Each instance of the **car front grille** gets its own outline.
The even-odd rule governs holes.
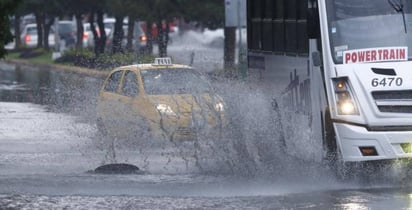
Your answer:
[[[372,96],[380,112],[395,113],[412,113],[412,90],[401,90],[397,91],[374,91],[372,92]]]

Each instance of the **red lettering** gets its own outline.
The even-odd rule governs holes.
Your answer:
[[[364,62],[365,60],[365,52],[363,51],[359,52],[358,51],[358,56],[359,62]]]
[[[394,47],[392,48],[373,48],[360,50],[356,50],[348,51],[344,52],[344,62],[345,64],[352,63],[373,62],[378,61],[387,61],[402,60],[406,60],[408,55],[408,49],[404,47]]]
[[[351,58],[351,54],[349,53],[345,53],[345,62],[346,64],[349,63],[349,62]]]
[[[392,48],[390,51],[390,55],[389,59],[392,60],[396,59],[395,58],[395,52]]]
[[[382,60],[382,50],[380,50],[382,49],[378,50],[379,58],[379,60]]]
[[[399,52],[399,59],[404,60],[406,59],[406,50],[404,49],[400,49]]]
[[[371,51],[371,61],[376,61],[377,60],[376,56],[377,54],[376,50],[372,50],[374,51]]]
[[[357,55],[354,51],[354,53],[352,53],[351,60],[352,58],[352,63],[356,63],[357,61]]]
[[[366,51],[366,61],[369,62],[371,61],[371,51]]]
[[[388,56],[389,54],[388,50],[384,49],[386,50],[383,50],[383,59],[381,60],[388,60]]]

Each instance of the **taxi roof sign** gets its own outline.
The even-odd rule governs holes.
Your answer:
[[[163,57],[159,58],[155,58],[153,65],[172,65],[172,62],[170,57]]]

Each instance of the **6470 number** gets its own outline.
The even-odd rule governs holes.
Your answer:
[[[403,82],[403,79],[400,77],[389,77],[385,78],[373,78],[371,82],[372,87],[385,87],[398,86],[402,86]]]

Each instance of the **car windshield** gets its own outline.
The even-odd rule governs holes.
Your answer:
[[[37,35],[37,28],[35,27],[27,27],[27,34],[33,34]]]
[[[59,23],[59,30],[60,34],[69,34],[73,31],[74,27],[74,25],[70,23]]]
[[[142,70],[141,73],[144,87],[146,94],[151,95],[160,95],[179,94],[183,94],[202,93],[209,92],[210,88],[209,83],[203,79],[199,73],[192,69],[181,69],[169,68],[171,69],[153,70]]]
[[[407,49],[412,45],[412,1],[396,0],[326,0],[327,8],[328,20],[331,49],[335,63],[343,63],[344,51],[353,50],[375,48],[388,48],[401,47],[408,51],[408,58],[412,58],[412,51]]]

